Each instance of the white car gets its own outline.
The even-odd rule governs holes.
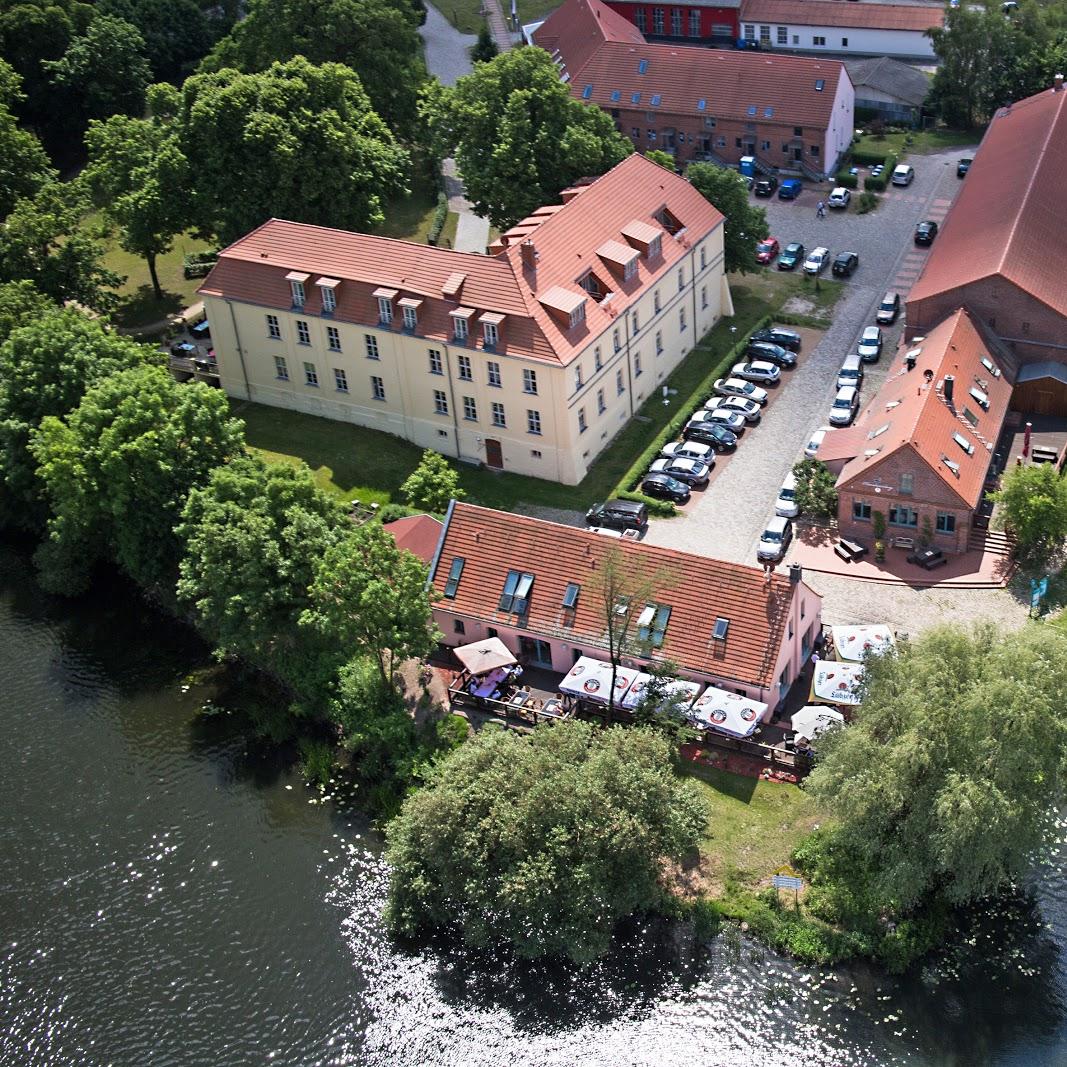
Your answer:
[[[789,518],[774,515],[769,521],[759,540],[757,551],[757,559],[770,562],[781,560],[785,554],[792,537],[792,524]]]
[[[848,189],[841,187],[836,187],[831,191],[827,202],[829,207],[842,209],[847,208],[851,198],[851,194]]]
[[[697,412],[692,416],[687,424],[687,428],[702,423],[717,424],[725,427],[738,435],[742,434],[746,425],[744,418],[740,415],[719,410],[702,410]]]
[[[830,252],[828,248],[820,246],[812,250],[804,262],[803,267],[804,273],[815,275],[822,273],[826,268],[829,262]]]
[[[732,412],[742,415],[746,421],[752,424],[758,424],[761,419],[760,405],[752,400],[737,396],[714,396],[705,403],[705,410],[715,410]]]
[[[879,359],[882,349],[883,341],[882,332],[878,326],[869,326],[864,329],[857,350],[863,362],[875,362]]]
[[[830,410],[829,421],[833,426],[847,426],[851,424],[858,410],[859,398],[858,390],[851,385],[838,390],[837,394]]]
[[[790,518],[795,517],[799,511],[796,499],[796,480],[794,475],[791,471],[786,477],[780,489],[775,505],[775,515]]]
[[[722,396],[738,396],[751,400],[760,405],[766,404],[768,397],[766,390],[738,378],[731,377],[727,379],[718,379],[713,387],[715,393]]]
[[[714,460],[707,463],[692,459],[671,459],[661,458],[653,461],[649,469],[648,474],[661,474],[666,475],[692,487],[701,487],[707,484]]]
[[[707,463],[713,462],[713,450],[711,445],[693,441],[677,441],[666,444],[661,450],[660,456],[670,460],[691,459]]]
[[[822,443],[826,436],[833,428],[829,426],[822,426],[813,432],[804,450],[804,455],[809,458],[815,458]]]
[[[748,362],[740,362],[734,365],[730,376],[751,382],[777,383],[781,377],[781,368],[771,362],[762,360],[755,360]]]

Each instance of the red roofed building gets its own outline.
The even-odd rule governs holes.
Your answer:
[[[569,0],[533,32],[533,42],[551,52],[574,97],[609,111],[620,131],[631,138],[637,151],[656,149],[671,153],[680,164],[698,159],[733,165],[744,155],[754,156],[765,170],[778,170],[820,178],[835,171],[842,153],[850,146],[854,124],[854,89],[842,62],[836,60],[649,43],[599,0]]]
[[[996,112],[923,269],[906,302],[907,336],[921,335],[957,308],[964,307],[984,323],[1011,350],[1020,364],[1052,361],[1067,365],[1067,91],[1050,89]],[[1067,394],[1060,392],[1056,410],[1042,413],[1067,414]]]
[[[957,310],[912,346],[903,345],[882,387],[852,427],[831,432],[820,447],[818,458],[838,470],[838,521],[842,535],[869,542],[873,537],[873,514],[880,511],[887,521],[887,537],[928,538],[931,544],[947,553],[967,551],[974,513],[981,503],[1012,393],[1013,364],[991,333],[965,310]]]
[[[432,516],[424,514],[406,516],[383,525],[383,527],[394,539],[398,548],[411,552],[428,565],[432,562],[443,524]]]
[[[596,180],[562,192],[563,204],[544,207],[508,231],[487,256],[273,219],[225,249],[200,290],[211,326],[222,386],[232,396],[377,428],[463,460],[570,484],[579,483],[593,460],[704,334],[732,307],[723,269],[723,217],[688,182],[635,154]]]
[[[666,575],[651,604],[630,605],[627,609],[666,618],[661,641],[646,658],[626,657],[627,664],[670,659],[682,676],[733,690],[776,707],[803,667],[821,627],[821,598],[804,583],[798,568],[788,576],[645,544],[609,538],[591,531],[455,502],[449,508],[430,578],[439,595],[433,613],[447,645],[456,646],[497,635],[515,655],[533,665],[566,673],[580,655],[608,660],[603,597],[596,590],[597,573],[608,553],[615,552],[641,576]],[[514,595],[504,594],[512,571],[518,577],[509,585]]]

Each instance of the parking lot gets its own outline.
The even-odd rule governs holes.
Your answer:
[[[706,491],[696,493],[682,515],[670,521],[652,522],[645,538],[653,544],[754,565],[757,540],[773,510],[778,488],[816,427],[826,424],[840,364],[854,348],[863,327],[872,323],[875,307],[887,289],[896,287],[904,297],[916,278],[927,253],[913,244],[914,226],[924,218],[941,222],[960,187],[954,164],[969,151],[957,148],[951,152],[908,158],[917,176],[910,187],[888,189],[876,211],[866,215],[830,210],[825,218],[817,218],[815,204],[827,191],[806,190],[797,201],[754,200],[766,210],[771,233],[783,244],[800,240],[808,250],[822,244],[834,255],[845,250],[858,253],[859,265],[835,308],[833,324],[813,349],[805,350],[796,370],[784,372],[760,425],[747,430],[735,455],[721,463]],[[903,324],[902,316],[894,327],[886,328],[884,354],[879,364],[867,365],[861,400],[864,405],[883,380]]]

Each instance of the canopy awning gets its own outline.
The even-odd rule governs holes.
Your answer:
[[[710,685],[693,704],[689,717],[695,724],[741,738],[749,737],[761,721],[765,721],[769,714],[769,705]]]
[[[794,732],[811,740],[826,730],[844,725],[845,721],[843,714],[835,709],[822,705],[807,705],[794,714],[791,719],[791,726]]]
[[[479,676],[498,668],[515,665],[518,661],[504,643],[497,637],[491,637],[478,642],[455,648],[454,653],[466,671],[475,676]]]
[[[820,703],[855,706],[860,703],[859,691],[864,675],[864,668],[862,664],[820,660],[815,663],[810,698],[813,702]]]
[[[690,680],[675,678],[669,678],[662,681],[662,706],[677,698],[677,705],[687,710],[702,689],[701,684]],[[621,702],[621,707],[632,710],[637,707],[645,697],[648,685],[652,678],[649,674],[639,673]]]
[[[895,647],[895,640],[889,627],[885,625],[843,625],[831,627],[835,655],[838,660],[849,662],[861,662],[867,653],[881,654]]]
[[[612,683],[612,663],[584,657],[580,657],[560,683],[559,688],[561,692],[595,703],[609,704],[608,694]],[[622,705],[622,699],[640,672],[619,665],[616,669],[615,688],[615,702]]]

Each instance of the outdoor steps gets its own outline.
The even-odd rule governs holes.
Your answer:
[[[975,529],[972,528],[969,533],[968,550],[982,551],[1001,556],[1011,556],[1014,551],[1014,541],[1008,534],[999,531]]]

